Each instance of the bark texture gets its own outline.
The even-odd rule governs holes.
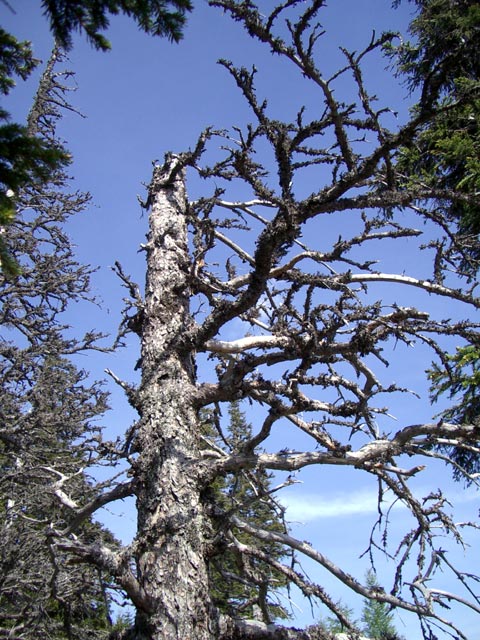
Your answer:
[[[150,192],[152,207],[147,251],[148,273],[146,285],[142,350],[142,382],[140,390],[142,413],[137,439],[137,447],[140,454],[135,468],[139,486],[137,496],[138,509],[137,566],[138,577],[145,594],[143,609],[137,616],[137,636],[155,640],[166,639],[199,640],[214,637],[210,628],[210,611],[203,536],[204,525],[197,472],[197,442],[196,415],[191,402],[186,401],[193,391],[193,373],[190,355],[181,352],[179,339],[189,326],[189,265],[187,241],[186,202],[183,170],[179,170],[177,157],[171,156],[164,166],[155,170]]]

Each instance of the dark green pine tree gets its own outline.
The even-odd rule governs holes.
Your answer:
[[[31,134],[25,126],[11,122],[7,111],[0,107],[0,269],[4,274],[12,276],[18,272],[19,268],[9,249],[8,234],[8,225],[14,220],[17,199],[22,190],[28,185],[38,185],[46,182],[53,170],[58,169],[67,162],[67,156],[59,144],[50,146],[46,140]],[[37,65],[39,61],[34,59],[29,42],[20,42],[0,27],[0,95],[7,96],[15,85],[15,77],[26,79]]]
[[[469,345],[456,348],[456,352],[447,356],[442,364],[434,363],[428,373],[431,381],[431,399],[436,402],[443,394],[455,403],[442,412],[442,419],[458,424],[473,424],[480,428],[480,346]],[[453,472],[453,477],[457,480],[466,481],[469,485],[480,471],[480,457],[477,452],[476,448],[462,448],[452,449],[447,447],[446,452],[451,454],[457,465]],[[461,470],[466,470],[470,476],[465,475]]]
[[[270,531],[286,531],[282,509],[272,496],[272,476],[265,471],[256,469],[251,471],[242,471],[237,474],[231,473],[215,481],[209,490],[209,500],[215,501],[214,534],[209,569],[213,599],[215,603],[221,610],[237,617],[259,619],[268,623],[275,619],[288,617],[287,611],[282,605],[280,593],[287,585],[287,578],[272,565],[276,561],[285,556],[279,546],[271,542],[266,542],[262,550],[272,563],[244,552],[240,554],[240,547],[245,551],[250,546],[255,547],[247,533],[236,531],[224,531],[222,525],[225,513],[234,514],[244,521]],[[213,424],[217,424],[216,444],[231,452],[239,453],[246,442],[250,440],[252,432],[238,401],[229,404],[229,424],[225,434],[220,427],[217,419],[208,418],[204,423],[207,437],[215,433]]]
[[[107,29],[109,25],[109,16],[123,14],[134,19],[141,30],[150,35],[166,37],[173,41],[178,42],[182,37],[186,19],[186,13],[192,10],[192,4],[190,0],[42,0],[45,13],[49,18],[52,32],[57,41],[66,51],[72,47],[72,33],[76,31],[84,32],[91,44],[97,49],[106,50],[110,49],[110,43],[101,32]]]
[[[98,417],[106,410],[107,398],[100,384],[88,382],[88,375],[74,365],[69,357],[93,347],[98,336],[92,332],[77,340],[65,338],[62,314],[68,305],[89,297],[89,270],[77,262],[62,226],[69,217],[83,210],[89,198],[83,194],[65,192],[68,178],[58,169],[47,184],[33,183],[17,195],[18,214],[10,226],[10,249],[21,270],[18,276],[7,278],[0,273],[0,382],[2,393],[0,408],[0,529],[2,543],[0,553],[0,636],[36,640],[48,639],[105,638],[111,626],[109,610],[108,578],[95,569],[71,563],[71,558],[58,550],[50,533],[52,529],[70,531],[80,540],[102,539],[113,548],[117,545],[112,535],[88,519],[79,527],[75,521],[75,505],[81,501],[88,504],[91,488],[85,470],[100,459],[92,452],[99,437]],[[55,51],[44,73],[29,120],[28,134],[43,137],[51,148],[56,148],[55,127],[64,97],[64,76],[55,66],[62,54]]]
[[[480,77],[480,4],[475,0],[414,0],[418,10],[410,29],[415,41],[405,43],[397,50],[399,70],[408,81],[411,88],[420,92],[420,99],[414,110],[437,115],[420,128],[414,142],[402,150],[397,167],[401,178],[410,184],[429,184],[440,190],[464,194],[464,200],[448,201],[439,197],[430,215],[437,220],[440,215],[449,223],[446,230],[450,241],[431,247],[435,252],[438,273],[443,266],[463,274],[470,280],[477,279],[480,262]],[[444,394],[455,403],[441,414],[443,419],[459,424],[479,424],[480,416],[479,383],[480,349],[478,345],[458,346],[456,353],[442,356],[441,363],[433,363],[429,372],[432,400],[436,401]],[[448,447],[446,451],[458,466],[453,474],[456,479],[467,479],[462,469],[471,474],[480,472],[480,459],[475,449]]]
[[[361,618],[365,635],[372,640],[400,640],[394,625],[393,616],[386,603],[368,599],[365,599]],[[380,586],[374,572],[370,570],[366,575],[366,584],[369,588],[380,589]]]
[[[438,247],[438,261],[450,260],[468,275],[474,278],[480,263],[480,211],[478,205],[478,195],[480,191],[480,32],[480,6],[476,0],[413,0],[419,9],[409,28],[414,40],[403,44],[396,52],[399,72],[407,81],[411,89],[420,92],[420,98],[415,108],[416,112],[435,116],[419,129],[416,138],[400,156],[396,169],[409,184],[428,184],[440,190],[464,193],[464,201],[438,198],[438,213],[432,212],[433,217],[442,212],[451,223],[450,233],[452,247]],[[458,247],[462,249],[458,260]]]

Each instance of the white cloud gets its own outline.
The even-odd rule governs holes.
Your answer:
[[[318,494],[300,495],[295,495],[293,492],[289,494],[284,493],[280,500],[287,509],[287,519],[290,521],[297,521],[306,522],[321,518],[330,518],[348,516],[371,513],[377,511],[377,493],[367,490],[360,490],[362,491],[343,493],[332,496],[328,496]]]
[[[378,506],[378,492],[367,489],[330,495],[318,494],[303,494],[299,495],[293,492],[285,492],[281,497],[282,504],[287,508],[287,520],[306,523],[318,519],[345,517],[376,513]],[[479,500],[479,493],[475,490],[456,491],[447,495],[451,503],[458,506]],[[393,509],[404,508],[404,504],[400,500],[394,503]],[[417,496],[429,494],[429,490],[421,491],[416,491]]]

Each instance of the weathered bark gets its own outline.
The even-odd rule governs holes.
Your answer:
[[[138,578],[147,596],[147,611],[138,611],[136,623],[136,638],[198,640],[215,638],[210,623],[211,613],[204,548],[204,524],[198,479],[196,414],[188,398],[193,395],[193,374],[191,356],[180,351],[179,339],[189,326],[189,260],[188,256],[184,172],[178,169],[178,159],[172,155],[163,167],[156,167],[150,190],[151,203],[150,230],[147,246],[147,274],[142,349],[142,382],[140,390],[141,419],[137,439],[138,459],[136,465],[136,473],[139,484],[137,495],[138,515],[138,530],[136,555]]]

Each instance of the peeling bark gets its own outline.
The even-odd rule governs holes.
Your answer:
[[[134,470],[137,480],[138,530],[136,556],[138,579],[152,603],[148,611],[138,611],[136,623],[136,638],[198,640],[213,638],[205,561],[204,518],[200,501],[197,458],[198,450],[196,415],[192,403],[185,400],[194,393],[194,378],[191,357],[180,350],[179,339],[191,323],[189,311],[189,266],[185,210],[186,202],[183,170],[178,171],[178,159],[172,156],[162,168],[156,166],[151,187],[150,233],[147,245],[147,274],[142,349],[142,382],[139,392],[142,414],[135,447],[139,454]]]

